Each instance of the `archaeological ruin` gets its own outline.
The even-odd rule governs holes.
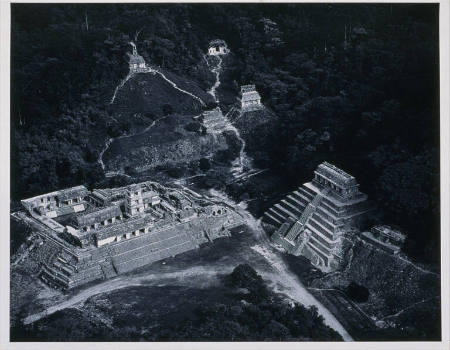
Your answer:
[[[353,242],[355,229],[359,226],[365,215],[370,209],[367,199],[367,195],[359,191],[359,186],[355,178],[342,170],[327,162],[322,162],[315,171],[313,180],[302,185],[295,191],[291,193],[264,213],[263,222],[275,228],[271,238],[274,243],[278,244],[288,252],[295,255],[301,255],[307,258],[317,267],[326,272],[337,269],[343,261],[343,254],[346,249]]]
[[[205,111],[202,115],[203,123],[208,133],[220,133],[227,127],[228,123],[229,123],[227,119],[223,114],[219,107],[216,107],[216,108],[209,111]]]
[[[208,51],[208,55],[215,56],[228,54],[230,51],[227,46],[226,42],[224,40],[217,39],[213,40],[209,43]]]
[[[361,232],[361,238],[372,245],[391,254],[397,254],[400,252],[403,245],[406,239],[405,235],[399,231],[394,229],[387,225],[378,225],[373,227],[370,231]]]
[[[147,73],[152,70],[151,69],[151,68],[147,66],[145,61],[143,57],[142,56],[138,54],[136,45],[132,42],[130,42],[131,47],[132,45],[133,51],[131,55],[128,51],[127,54],[129,58],[129,72],[132,73]]]
[[[53,192],[22,200],[22,205],[27,210],[13,214],[15,219],[21,220],[33,228],[44,242],[41,248],[41,266],[39,277],[49,284],[66,290],[92,281],[106,279],[151,263],[197,248],[203,243],[210,242],[220,237],[230,236],[229,229],[242,223],[242,217],[231,207],[219,200],[208,198],[188,189],[168,188],[154,182],[149,181],[118,188],[96,189],[89,191],[84,185]]]
[[[261,98],[259,94],[256,90],[256,89],[255,85],[245,85],[241,86],[241,110],[246,112],[248,111],[252,111],[262,109]]]

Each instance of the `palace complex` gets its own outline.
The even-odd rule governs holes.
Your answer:
[[[263,221],[276,229],[271,238],[276,243],[280,245],[291,254],[305,256],[317,267],[326,272],[337,269],[341,265],[345,248],[350,245],[353,239],[354,228],[358,227],[365,214],[370,210],[367,200],[367,195],[359,191],[359,186],[355,178],[342,170],[327,162],[322,162],[314,172],[314,177],[312,181],[304,184],[272,207],[264,214]]]
[[[228,230],[242,223],[242,218],[235,210],[219,200],[204,197],[188,189],[177,189],[164,187],[157,183],[149,181],[118,188],[87,190],[84,185],[53,192],[23,200],[22,204],[26,210],[12,215],[17,219],[24,221],[37,231],[44,243],[39,276],[49,284],[68,289],[93,281],[112,277],[156,261],[198,248],[200,244],[231,235]]]

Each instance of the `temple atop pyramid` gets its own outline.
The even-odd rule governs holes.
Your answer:
[[[147,73],[152,71],[152,69],[148,66],[147,65],[144,59],[141,55],[138,54],[136,45],[132,42],[130,42],[130,46],[131,45],[133,49],[133,54],[127,53],[129,57],[129,69],[130,73]]]
[[[261,97],[257,91],[255,85],[244,85],[242,86],[241,87],[241,110],[247,112],[247,111],[251,111],[258,110],[263,108],[263,105],[261,103]]]
[[[213,56],[224,55],[228,54],[230,52],[225,41],[220,39],[217,39],[213,40],[209,43],[208,54]]]
[[[354,229],[358,227],[365,214],[370,210],[367,199],[367,195],[359,191],[359,185],[354,177],[333,165],[327,162],[322,162],[314,172],[314,177],[312,181],[304,184],[268,210],[263,217],[263,222],[274,226],[276,230],[271,237],[273,242],[280,245],[291,254],[305,256],[317,267],[326,272],[337,269],[343,261],[343,254],[345,247],[352,243]]]

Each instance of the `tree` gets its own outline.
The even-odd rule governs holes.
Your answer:
[[[211,167],[209,160],[205,158],[201,158],[199,162],[199,168],[204,172],[208,171]]]
[[[163,114],[165,116],[169,115],[173,113],[173,107],[169,104],[164,104],[162,108]]]
[[[352,281],[346,288],[345,292],[351,299],[359,303],[368,301],[369,295],[369,291],[367,288]]]

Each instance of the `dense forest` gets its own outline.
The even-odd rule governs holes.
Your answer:
[[[128,42],[139,34],[137,45],[145,60],[170,71],[190,78],[206,89],[210,86],[208,73],[198,67],[210,39],[223,38],[231,50],[231,63],[224,74],[236,95],[240,84],[255,83],[262,96],[264,104],[278,116],[279,122],[268,145],[267,158],[259,160],[261,166],[268,166],[293,187],[308,179],[319,162],[327,160],[348,171],[360,181],[361,187],[378,206],[383,222],[399,226],[408,236],[406,251],[420,261],[439,262],[439,85],[438,6],[418,4],[350,4],[179,4],[175,5],[137,4],[102,5],[98,4],[12,4],[11,137],[12,200],[71,185],[85,184],[91,186],[103,179],[103,172],[97,161],[102,141],[119,131],[131,128],[129,120],[120,120],[118,125],[113,123],[114,112],[108,104],[115,87],[127,73],[126,53],[130,48]]]

